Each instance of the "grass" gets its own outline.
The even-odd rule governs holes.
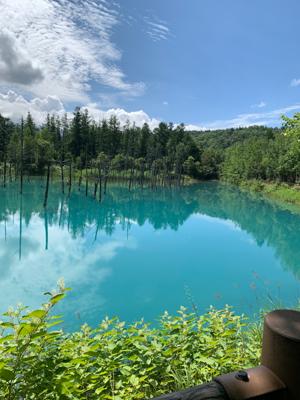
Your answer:
[[[241,189],[246,190],[252,192],[260,193],[265,196],[265,197],[274,201],[280,206],[292,210],[290,211],[300,212],[300,185],[291,185],[284,183],[270,182],[266,182],[258,180],[249,180],[247,181],[242,181],[239,185]]]

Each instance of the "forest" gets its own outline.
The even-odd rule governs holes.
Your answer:
[[[204,177],[218,179],[235,184],[239,184],[244,181],[253,180],[292,184],[298,183],[300,171],[300,146],[299,142],[300,134],[300,113],[298,113],[292,118],[282,117],[283,123],[281,128],[271,128],[262,126],[201,132],[190,132],[195,140],[199,148],[202,171],[205,171]]]
[[[235,184],[250,180],[295,184],[299,181],[300,169],[300,112],[292,118],[283,116],[282,128],[274,128],[259,126],[210,131],[186,131],[184,124],[176,125],[162,122],[152,131],[147,123],[140,128],[128,122],[123,127],[115,116],[97,123],[89,116],[88,111],[76,108],[72,118],[48,115],[44,124],[38,127],[29,112],[25,120],[17,124],[0,115],[0,165],[3,185],[19,176],[43,175],[53,170],[61,176],[63,193],[66,185],[71,188],[74,173],[78,175],[78,184],[84,181],[86,186],[90,180],[94,185],[93,192],[101,197],[101,187],[105,189],[108,179],[127,179],[130,188],[134,181],[142,184],[147,181],[156,186],[183,183],[185,176],[201,180],[218,179]]]
[[[41,126],[37,126],[30,113],[18,125],[0,115],[0,158],[4,187],[8,179],[21,175],[42,175],[51,168],[58,168],[61,174],[62,182],[64,182],[64,175],[68,172],[68,183],[70,187],[73,171],[79,172],[79,186],[83,178],[86,182],[90,179],[101,186],[102,182],[106,184],[108,178],[115,177],[126,177],[131,182],[137,179],[141,182],[150,177],[156,182],[161,179],[160,183],[175,182],[180,183],[184,174],[192,176],[194,163],[199,162],[200,156],[198,148],[190,135],[184,131],[183,124],[175,127],[171,124],[161,123],[152,132],[147,124],[140,128],[128,122],[122,127],[115,116],[97,123],[89,116],[88,111],[77,107],[71,120],[66,117],[60,118],[54,115],[48,115],[45,123]]]

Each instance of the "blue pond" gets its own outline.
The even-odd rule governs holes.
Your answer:
[[[12,183],[6,189],[0,188],[0,313],[20,302],[31,307],[37,307],[44,299],[43,293],[55,288],[57,280],[62,277],[72,290],[64,301],[58,305],[56,312],[64,315],[65,329],[72,330],[86,322],[95,327],[105,315],[116,316],[130,322],[144,317],[146,321],[155,321],[166,309],[173,314],[182,304],[201,313],[211,305],[219,307],[230,303],[238,313],[244,312],[253,316],[263,307],[273,304],[295,305],[300,294],[300,216],[261,198],[218,183],[206,183],[180,188],[163,188],[155,190],[136,188],[129,192],[127,187],[111,183],[101,204],[76,189],[69,198],[61,194],[59,182],[51,185],[47,210],[43,209],[44,188],[42,181],[25,182],[24,194],[21,199],[17,184]]]

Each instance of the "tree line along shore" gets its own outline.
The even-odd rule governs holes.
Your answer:
[[[62,179],[62,192],[68,191],[74,185],[84,184],[86,190],[101,200],[109,180],[123,180],[127,182],[130,190],[133,184],[143,185],[147,183],[153,187],[164,185],[178,185],[195,180],[218,180],[263,192],[279,200],[300,204],[298,189],[300,177],[300,113],[295,114],[293,118],[284,117],[281,128],[258,126],[209,131],[186,131],[183,124],[175,126],[171,123],[161,123],[152,131],[147,123],[140,127],[128,122],[122,126],[114,115],[108,120],[97,122],[92,119],[87,110],[76,108],[71,118],[48,115],[44,123],[40,125],[36,124],[30,113],[17,124],[0,115],[0,161],[2,182],[3,186],[21,176],[56,174]]]

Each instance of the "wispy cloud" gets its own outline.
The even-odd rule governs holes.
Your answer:
[[[269,112],[251,113],[240,114],[236,117],[231,119],[223,120],[219,120],[212,122],[206,123],[205,126],[209,129],[222,129],[234,127],[244,127],[258,125],[274,126],[279,124],[281,116],[291,112],[295,112],[300,110],[300,103],[297,104],[278,109],[273,110]]]
[[[294,87],[300,86],[300,79],[296,79],[296,78],[292,80],[290,84],[293,88]]]
[[[252,105],[252,108],[263,108],[267,106],[267,103],[263,101],[260,102],[260,103]]]
[[[117,7],[104,0],[79,0],[75,1],[67,0],[0,0],[0,50],[0,54],[11,54],[16,61],[13,71],[9,72],[9,61],[1,56],[0,73],[0,79],[3,86],[9,83],[22,88],[38,96],[57,95],[61,100],[72,101],[88,101],[91,84],[95,82],[130,95],[138,95],[144,92],[144,85],[140,82],[128,82],[124,73],[118,65],[122,55],[120,51],[112,41],[112,34],[115,27],[119,22],[119,12]],[[30,60],[34,60],[34,66]]]
[[[197,124],[190,124],[185,126],[187,130],[201,131],[206,130],[211,130],[233,128],[246,127],[259,125],[260,126],[277,126],[281,124],[281,116],[287,114],[294,112],[300,111],[300,103],[289,106],[273,110],[268,112],[246,113],[240,114],[233,118],[206,122]]]
[[[169,27],[168,27],[166,22],[159,19],[159,18],[155,17],[149,18],[151,17],[145,17],[144,20],[145,21],[147,25],[146,32],[151,39],[155,42],[156,42],[169,39],[171,36],[171,32]]]

